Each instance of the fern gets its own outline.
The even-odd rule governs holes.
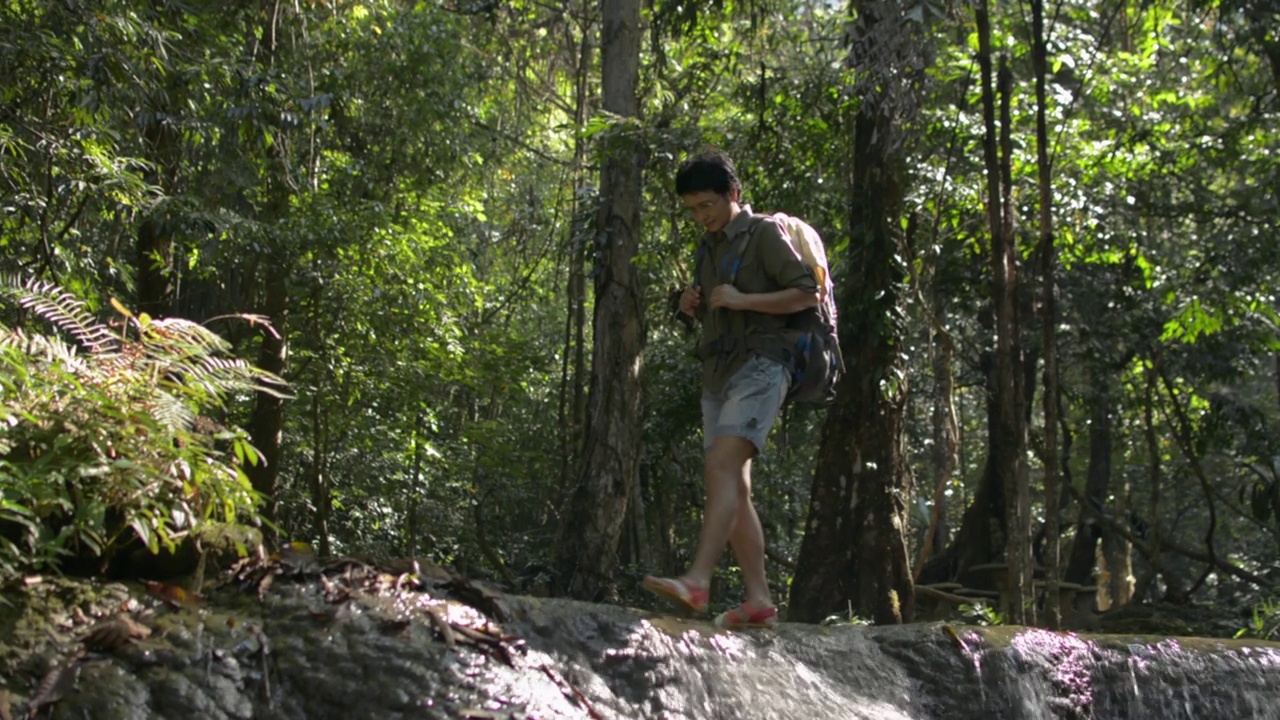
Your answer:
[[[164,426],[172,430],[183,430],[192,428],[197,414],[183,401],[177,397],[165,392],[156,392],[151,409],[152,415]]]
[[[76,352],[76,348],[55,337],[40,335],[30,335],[19,329],[12,329],[0,335],[0,347],[10,347],[29,357],[76,368],[83,368],[84,364]]]
[[[256,518],[259,499],[245,481],[240,463],[255,457],[242,430],[197,421],[208,408],[221,409],[233,398],[260,391],[286,398],[284,381],[230,355],[231,344],[202,325],[184,319],[156,319],[133,315],[113,300],[127,330],[118,334],[88,313],[84,304],[52,284],[0,279],[0,299],[9,298],[75,340],[74,345],[54,336],[0,326],[0,397],[0,531],[0,537],[20,537],[21,543],[0,544],[0,581],[7,568],[30,569],[62,553],[111,557],[131,535],[153,551],[197,530],[204,522]],[[234,454],[215,442],[212,427],[218,439],[230,438]]]
[[[146,326],[144,340],[149,349],[167,351],[171,354],[181,351],[204,355],[211,355],[227,352],[231,349],[230,344],[220,336],[201,325],[181,318],[164,318],[150,321]]]
[[[15,299],[21,306],[30,310],[72,336],[88,351],[94,353],[108,352],[118,346],[118,338],[111,330],[97,321],[85,308],[85,304],[54,284],[31,279],[24,283],[9,275],[0,284],[0,291]]]

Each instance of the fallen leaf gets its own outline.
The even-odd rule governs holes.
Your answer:
[[[127,616],[120,615],[97,624],[80,640],[88,649],[103,652],[110,652],[132,641],[150,637],[151,629]]]
[[[176,609],[193,604],[199,597],[180,587],[169,585],[154,581],[146,581],[145,586],[148,594],[157,599],[162,601]]]

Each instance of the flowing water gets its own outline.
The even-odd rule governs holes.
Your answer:
[[[782,625],[778,631],[719,632],[707,625],[662,617],[637,618],[626,613],[549,613],[555,602],[527,612],[530,645],[536,653],[545,636],[548,656],[573,669],[565,677],[582,690],[591,711],[603,718],[723,718],[976,719],[1122,718],[1133,720],[1280,719],[1280,644],[1220,640],[1087,636],[1022,628],[966,628],[939,624],[880,627]]]
[[[616,606],[514,597],[502,597],[507,619],[500,628],[473,608],[418,591],[332,594],[333,582],[276,584],[264,597],[231,593],[190,608],[157,607],[136,616],[153,630],[149,637],[97,652],[75,651],[84,627],[75,625],[76,612],[96,618],[132,602],[122,591],[105,594],[100,608],[75,600],[74,611],[27,604],[27,614],[0,623],[0,718],[28,716],[61,720],[406,720],[418,718],[640,720],[933,720],[1038,720],[1042,719],[1205,720],[1280,719],[1280,646],[1274,643],[1129,636],[1086,636],[1012,627],[984,628],[930,624],[882,627],[783,625],[776,631],[723,632],[708,625]],[[444,623],[491,632],[486,643],[466,642],[466,634],[441,632]],[[55,641],[61,627],[73,628],[64,641]]]

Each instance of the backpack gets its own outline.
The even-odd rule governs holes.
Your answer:
[[[815,229],[802,220],[782,213],[759,216],[759,221],[771,221],[778,225],[783,237],[788,240],[804,264],[813,271],[818,287],[819,304],[795,313],[788,317],[786,337],[794,342],[787,365],[791,375],[791,382],[785,402],[828,403],[835,398],[835,386],[845,369],[837,332],[837,312],[834,296],[834,288],[823,243]],[[729,264],[729,283],[734,284],[746,242],[755,229],[754,223],[731,248],[730,254],[736,256]],[[695,278],[701,279],[701,264],[706,250],[704,242],[696,257]]]

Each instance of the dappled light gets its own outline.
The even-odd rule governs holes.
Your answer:
[[[218,2],[0,0],[0,717],[57,717],[361,718],[1219,718],[1276,717],[1274,642],[1280,637],[1280,50],[1274,1],[1020,2],[518,0]]]

